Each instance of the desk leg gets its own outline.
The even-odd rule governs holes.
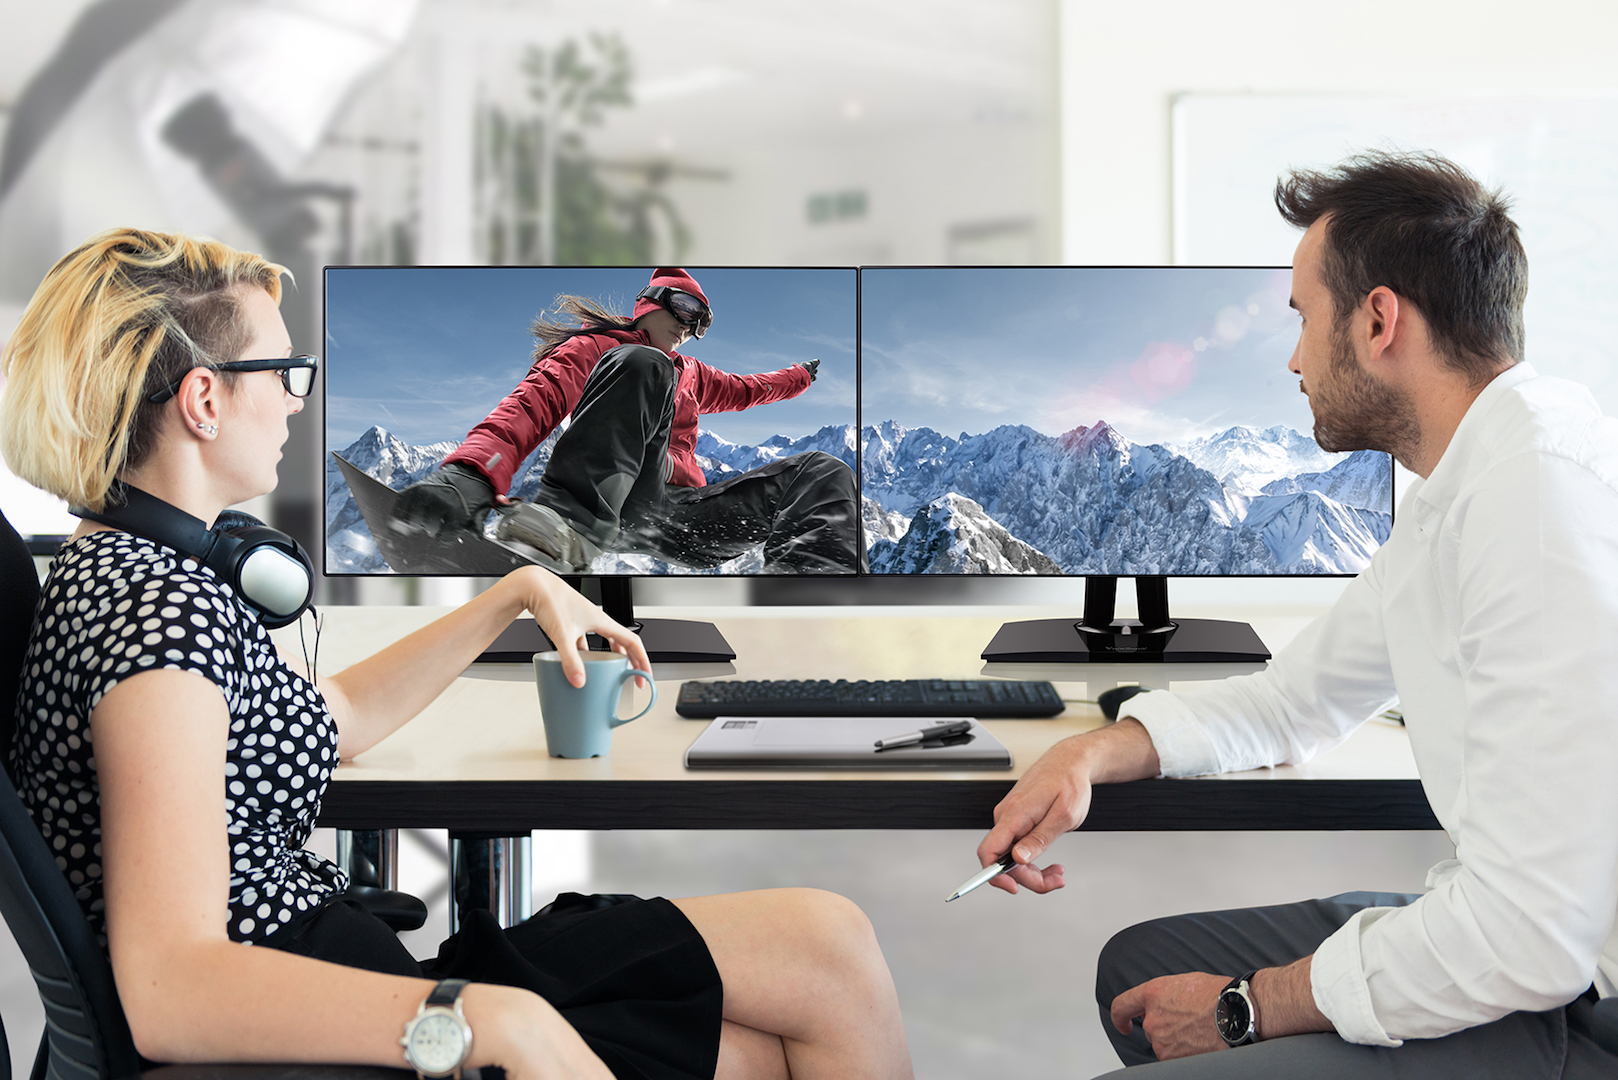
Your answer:
[[[459,929],[463,913],[473,908],[483,908],[490,911],[502,927],[514,926],[532,916],[532,838],[528,835],[514,837],[451,832],[449,838],[452,881],[449,916],[451,934]]]
[[[374,886],[389,890],[398,890],[398,831],[393,829],[383,830],[336,830],[336,862],[348,875],[351,883]]]

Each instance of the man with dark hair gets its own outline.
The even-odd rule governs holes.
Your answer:
[[[1232,771],[1307,760],[1397,700],[1432,809],[1456,846],[1456,857],[1433,868],[1424,895],[1355,893],[1283,906],[1182,916],[1132,926],[1109,941],[1098,963],[1097,1003],[1120,1058],[1162,1077],[1590,1077],[1618,1075],[1618,725],[1609,718],[1618,688],[1618,430],[1581,386],[1537,375],[1522,359],[1526,259],[1503,200],[1437,156],[1367,154],[1325,173],[1295,173],[1275,189],[1282,215],[1305,230],[1294,259],[1292,302],[1303,322],[1289,370],[1301,376],[1323,449],[1385,449],[1418,477],[1403,500],[1390,539],[1326,615],[1309,626],[1262,672],[1185,693],[1145,692],[1124,703],[1117,724],[1060,742],[1035,763],[1001,804],[978,853],[985,867],[1010,851],[1017,865],[994,884],[1046,893],[1063,885],[1063,868],[1034,866],[1052,841],[1084,820],[1093,783]]]

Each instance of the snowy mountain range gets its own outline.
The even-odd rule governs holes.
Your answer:
[[[863,429],[863,523],[871,570],[878,573],[1045,574],[1100,572],[1119,574],[1357,574],[1391,531],[1391,467],[1381,453],[1326,454],[1308,437],[1286,427],[1235,428],[1176,447],[1133,443],[1104,421],[1053,437],[1019,425],[955,438],[889,421]],[[788,456],[819,449],[855,466],[855,429],[846,425],[827,427],[798,439],[778,434],[757,445],[735,444],[707,431],[699,432],[696,454],[710,484]],[[333,572],[389,573],[333,460],[327,460],[327,564]],[[427,476],[456,444],[449,442],[412,446],[375,426],[339,454],[396,491]],[[659,574],[693,572],[648,556],[607,554],[591,567],[595,573]],[[555,433],[517,469],[512,497],[533,495],[557,437]],[[708,573],[757,573],[763,562],[757,549]]]
[[[1068,573],[1165,574],[1358,573],[1391,531],[1391,469],[1384,454],[1327,455],[1307,437],[1284,427],[1257,430],[1239,427],[1177,447],[1135,444],[1103,421],[1053,437],[1023,426],[1004,426],[980,435],[945,436],[927,428],[909,429],[891,421],[864,429],[863,493],[872,570],[904,573],[1047,573],[1017,543]],[[894,536],[893,516],[909,519],[905,531]]]

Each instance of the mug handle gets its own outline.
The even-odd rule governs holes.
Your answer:
[[[645,678],[651,691],[651,697],[646,707],[634,715],[626,718],[620,718],[615,715],[609,718],[609,725],[614,728],[626,724],[643,716],[657,703],[657,686],[654,678],[650,672],[636,669],[629,669],[621,673],[618,683],[620,689],[630,679],[636,676],[641,676]]]

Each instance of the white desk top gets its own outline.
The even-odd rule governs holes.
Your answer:
[[[743,678],[979,678],[987,676],[1049,679],[1071,704],[1057,719],[987,722],[1015,759],[1011,772],[864,771],[684,770],[682,753],[705,725],[674,714],[679,680],[727,674],[729,666],[659,666],[660,700],[648,716],[615,730],[611,755],[589,760],[557,760],[546,753],[537,692],[528,665],[475,665],[414,720],[374,748],[338,769],[334,780],[428,781],[857,779],[862,780],[1013,780],[1055,741],[1106,723],[1094,705],[1078,703],[1111,686],[1132,681],[1159,687],[1242,672],[1234,665],[986,665],[978,656],[1003,620],[1063,616],[1068,611],[1033,608],[732,608],[643,610],[640,615],[714,621],[738,653],[733,672]],[[1229,774],[1218,780],[1412,780],[1418,776],[1403,727],[1373,720],[1342,745],[1307,764]],[[318,656],[322,672],[339,671],[449,610],[426,607],[333,607],[321,609],[326,621]],[[1290,607],[1209,613],[1250,622],[1273,653],[1293,637],[1314,613]],[[301,652],[296,627],[275,632],[276,640],[293,654]],[[646,691],[633,691],[637,710]]]

